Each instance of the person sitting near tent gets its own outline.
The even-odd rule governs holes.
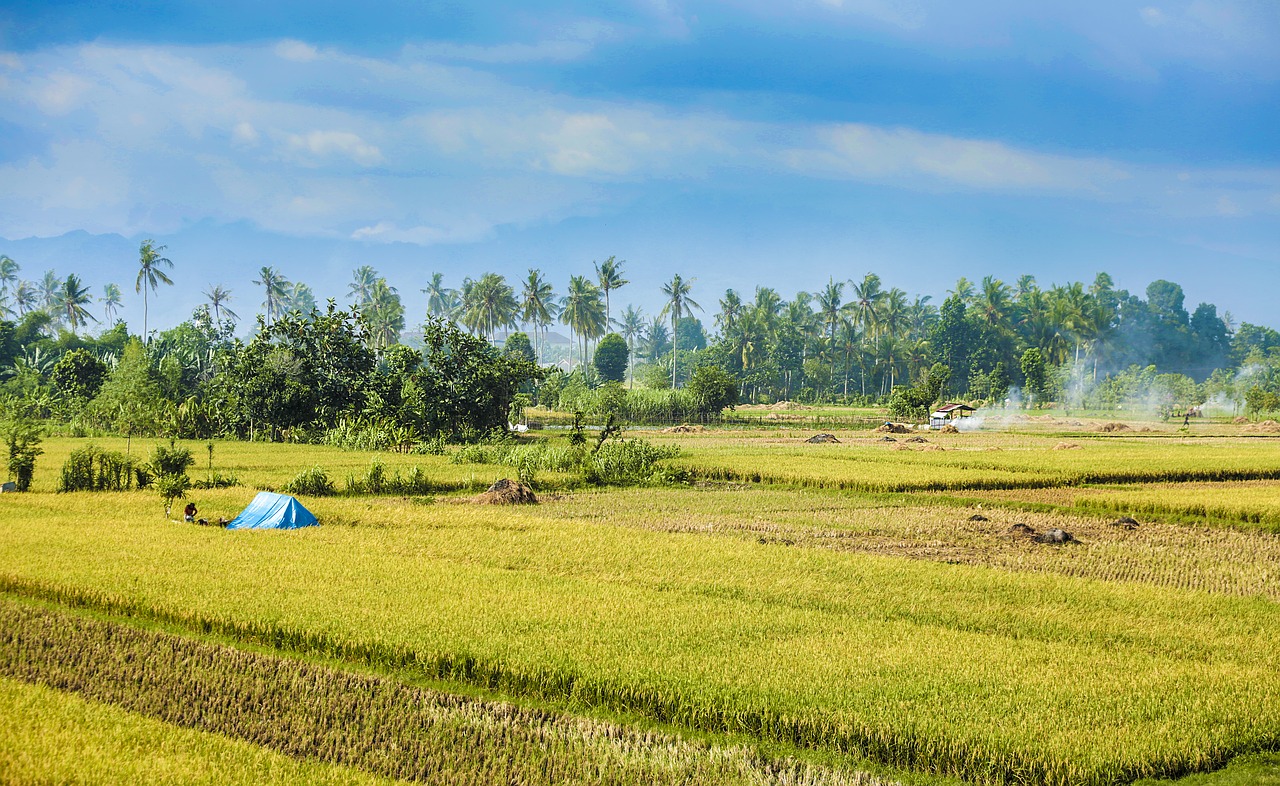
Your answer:
[[[194,523],[197,512],[197,508],[194,502],[189,502],[184,509],[184,521],[188,523]]]

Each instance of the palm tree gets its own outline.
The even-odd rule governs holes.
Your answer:
[[[645,328],[645,320],[641,309],[628,305],[623,314],[619,324],[620,333],[626,341],[629,351],[628,362],[629,386],[634,387],[634,359],[637,340],[643,335]]]
[[[844,283],[829,279],[829,283],[817,295],[818,308],[822,323],[826,327],[829,338],[834,338],[836,328],[841,320],[841,303]]]
[[[287,299],[290,285],[288,279],[269,266],[260,267],[259,277],[252,282],[265,288],[265,299],[262,305],[266,312],[267,325],[280,315]]]
[[[607,325],[612,323],[609,298],[611,290],[622,287],[630,282],[622,277],[624,260],[616,260],[615,256],[611,256],[595,267],[600,289],[603,291],[605,300],[605,313]]]
[[[522,322],[532,325],[535,343],[535,357],[541,360],[542,354],[540,337],[547,327],[552,321],[556,310],[555,295],[551,284],[544,279],[540,270],[530,268],[521,293],[520,312]]]
[[[868,338],[874,334],[878,328],[879,306],[887,294],[882,290],[881,282],[878,276],[872,273],[867,273],[861,283],[850,282],[854,295],[854,299],[849,305],[854,323],[862,332],[864,336]]]
[[[356,306],[362,306],[371,300],[373,290],[379,278],[377,271],[371,266],[365,265],[356,269],[353,273],[353,281],[348,288],[348,293],[354,298]]]
[[[519,307],[512,288],[505,281],[504,277],[495,273],[485,273],[479,281],[464,280],[461,308],[463,324],[473,331],[491,341],[498,328],[514,327]]]
[[[56,299],[56,307],[60,316],[65,319],[74,334],[85,320],[97,321],[84,306],[92,302],[92,296],[88,294],[88,289],[75,274],[70,273],[59,289]]]
[[[225,304],[232,299],[231,291],[220,285],[211,285],[204,293],[208,299],[214,310],[215,323],[221,324],[221,315],[224,311],[232,321],[238,320],[238,315]]]
[[[727,289],[724,296],[719,302],[720,311],[715,318],[718,329],[722,335],[727,335],[735,329],[736,323],[743,313],[743,305],[740,297],[734,289]]]
[[[973,301],[975,290],[973,284],[967,278],[962,276],[957,281],[953,290],[949,290],[950,294],[957,296],[963,302],[967,304]]]
[[[581,342],[580,364],[586,365],[588,346],[591,339],[603,336],[607,327],[607,319],[601,289],[585,276],[571,276],[566,296],[563,299],[560,319]]]
[[[679,319],[689,313],[693,309],[701,310],[701,306],[689,297],[694,279],[685,280],[677,273],[671,281],[663,285],[662,292],[668,299],[659,316],[670,314],[672,325],[672,388],[675,389],[677,384],[677,376],[676,372],[677,362],[678,343],[677,326]]]
[[[39,284],[39,296],[42,308],[51,314],[57,316],[57,298],[63,282],[58,277],[53,269],[45,272]]]
[[[34,285],[28,281],[19,281],[14,290],[14,303],[18,310],[19,316],[23,316],[36,308],[38,297],[38,292]]]
[[[457,310],[459,303],[458,293],[454,290],[448,288],[443,285],[443,273],[433,272],[427,288],[420,290],[428,296],[427,313],[432,316],[444,318],[449,317]]]
[[[149,315],[148,290],[156,292],[160,283],[172,286],[174,282],[159,268],[166,267],[172,270],[173,262],[161,254],[166,250],[166,246],[158,245],[151,239],[146,239],[140,246],[140,265],[138,274],[135,284],[135,292],[141,292],[144,296],[144,326],[143,333],[144,339],[148,334],[148,321]]]
[[[369,290],[369,296],[362,307],[362,312],[370,327],[369,342],[373,348],[383,350],[397,343],[404,326],[404,309],[396,288],[388,285],[385,279],[380,277],[374,280]]]
[[[282,310],[286,312],[298,312],[304,315],[310,314],[316,307],[314,292],[310,286],[301,282],[293,282],[286,289]]]
[[[20,267],[13,259],[6,255],[0,255],[0,293],[7,293],[11,287],[16,286],[18,279],[17,274],[20,269]]]
[[[104,285],[103,292],[102,301],[104,309],[104,317],[107,321],[111,321],[118,310],[122,302],[122,294],[119,286],[113,283]]]
[[[888,291],[880,304],[878,316],[878,321],[884,333],[898,339],[905,333],[910,325],[910,308],[907,302],[907,295],[905,291],[895,287]]]

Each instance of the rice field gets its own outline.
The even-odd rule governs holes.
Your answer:
[[[774,483],[869,492],[903,492],[1035,488],[1094,483],[1136,483],[1280,479],[1280,451],[1271,439],[1096,436],[1066,438],[1048,435],[967,433],[919,435],[925,442],[907,443],[911,435],[882,435],[871,432],[847,432],[839,444],[808,444],[802,435],[740,440],[718,435],[697,435],[683,439],[683,458],[672,460],[700,477],[713,480]]]
[[[1253,481],[1087,486],[1029,490],[1025,489],[986,493],[983,497],[996,501],[1008,501],[1050,505],[1103,514],[1109,513],[1183,522],[1203,522],[1280,535],[1280,481]]]
[[[438,782],[724,783],[1125,784],[1143,779],[1269,777],[1280,742],[1280,538],[1256,528],[1206,526],[1186,518],[1115,528],[1115,513],[1146,498],[1187,512],[1205,487],[1230,495],[1237,515],[1269,516],[1279,487],[1269,480],[1157,483],[1170,476],[1265,476],[1280,469],[1280,458],[1269,440],[1136,436],[1077,439],[1080,449],[1053,450],[1060,437],[1040,434],[931,435],[912,449],[891,450],[866,432],[841,434],[841,444],[817,445],[776,431],[657,436],[704,480],[689,486],[563,491],[574,484],[556,477],[538,507],[471,506],[454,495],[510,473],[509,467],[451,463],[448,457],[361,454],[306,446],[216,444],[215,470],[236,473],[248,485],[194,492],[203,516],[234,515],[261,486],[277,487],[308,466],[361,474],[373,460],[428,471],[443,495],[303,498],[325,526],[288,533],[239,533],[169,522],[154,491],[55,494],[57,462],[82,442],[51,439],[37,469],[36,493],[0,497],[0,700],[25,708],[13,733],[26,740],[44,729],[79,729],[70,718],[123,713],[119,729],[163,727],[156,747],[225,744],[172,755],[211,772],[251,773],[282,756],[332,768],[314,779],[420,778],[403,751],[436,751]],[[136,706],[107,690],[121,658],[34,666],[33,652],[102,650],[104,640],[184,655],[208,681],[176,682],[162,667],[137,678],[163,695],[268,696],[295,719],[270,675],[324,667],[301,691],[335,714],[305,737],[323,741],[325,728],[352,729],[323,754],[281,751],[259,737],[166,715],[163,699]],[[365,710],[344,687],[363,679],[402,697],[394,706],[468,708],[438,725],[382,707],[379,722],[337,720]],[[41,780],[74,780],[74,763],[51,757],[47,769],[30,757],[11,767]],[[1009,533],[1016,524],[1070,530],[1078,543],[1051,546]],[[473,768],[448,761],[459,733],[487,752]],[[1105,471],[1154,481],[1083,487],[1070,485]],[[246,684],[218,662],[270,665]],[[104,762],[128,749],[128,735],[101,741]],[[725,469],[755,462],[764,484]],[[928,492],[930,475],[947,477],[946,496]],[[312,780],[310,773],[280,771],[279,782]],[[1,767],[22,754],[0,744]],[[208,659],[208,647],[229,647],[231,654]]]

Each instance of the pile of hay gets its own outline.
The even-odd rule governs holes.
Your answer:
[[[913,433],[914,429],[907,425],[895,423],[885,423],[875,429],[876,433],[883,433],[906,434]]]
[[[1280,434],[1280,424],[1273,420],[1266,420],[1259,423],[1248,426],[1243,430],[1250,433],[1257,433]]]
[[[968,518],[968,521],[973,522],[986,522],[990,520],[983,515],[975,513]]]
[[[1236,425],[1245,425],[1250,422],[1248,418],[1243,416],[1238,416],[1232,419],[1232,423]]]
[[[899,451],[910,451],[913,449],[906,445],[895,442],[891,449]]]
[[[1082,448],[1079,444],[1066,442],[1059,442],[1054,446],[1053,450],[1077,450]]]
[[[1135,530],[1140,526],[1139,522],[1135,519],[1129,516],[1124,516],[1111,523],[1111,526],[1122,528],[1128,530]]]
[[[956,434],[960,433],[959,429],[955,426],[950,424],[946,424],[939,429],[939,433]]]
[[[473,504],[499,504],[504,505],[527,504],[537,504],[538,500],[529,487],[505,478],[497,481],[484,492],[470,499]]]
[[[919,436],[914,436],[903,441],[909,443],[926,443],[929,441],[923,437]]]
[[[821,433],[813,436],[804,441],[808,443],[838,443],[841,441],[832,434],[828,433]]]
[[[700,433],[707,430],[704,426],[695,424],[693,425],[687,423],[662,429],[660,433],[675,433],[679,434],[688,433]]]
[[[1131,431],[1131,427],[1126,424],[1118,422],[1110,422],[1098,426],[1094,428],[1094,431],[1104,433]]]
[[[939,445],[933,444],[927,444],[922,447],[922,451],[933,451],[937,452],[944,451],[946,449]]]
[[[1023,523],[1014,523],[1003,535],[1020,539],[1030,540],[1037,543],[1055,544],[1078,543],[1079,541],[1070,533],[1062,529],[1054,528],[1040,534],[1033,528]]]

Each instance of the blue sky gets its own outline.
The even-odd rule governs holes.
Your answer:
[[[125,317],[140,323],[140,298],[132,294],[138,243],[149,236],[167,245],[177,285],[152,306],[152,324],[171,325],[186,317],[210,283],[230,287],[239,314],[253,315],[262,298],[250,282],[267,263],[327,297],[343,298],[353,267],[373,264],[406,296],[411,323],[422,319],[424,282],[437,269],[451,285],[490,270],[519,279],[529,267],[541,267],[559,287],[610,254],[625,259],[630,283],[617,299],[657,311],[660,283],[676,273],[697,278],[694,295],[710,313],[726,287],[774,286],[785,295],[874,271],[890,285],[940,299],[958,277],[1035,275],[1044,286],[1111,272],[1119,285],[1139,292],[1155,277],[1181,282],[1191,307],[1205,299],[1247,321],[1273,324],[1280,255],[1280,6],[1269,0],[1049,4],[864,0],[677,2],[639,0],[629,3],[10,3],[0,12],[0,246],[34,280],[49,268],[127,289]]]

